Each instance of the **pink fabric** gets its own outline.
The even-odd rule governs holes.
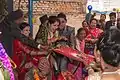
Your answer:
[[[85,41],[83,39],[81,42],[80,40],[80,45],[79,45],[82,52],[84,52],[85,45]]]
[[[85,40],[80,41],[80,39],[79,41],[77,37],[76,40],[76,47],[78,51],[83,52],[84,52],[85,44]],[[80,65],[76,72],[75,71],[74,77],[75,75],[75,80],[81,80],[82,78],[82,63],[80,63]],[[72,72],[72,71],[76,66],[76,65],[69,63],[68,66],[68,70]]]
[[[85,44],[85,40],[83,40],[81,41],[76,38],[76,49],[81,52],[84,52]]]
[[[74,74],[75,80],[82,80],[82,63],[80,63],[80,65],[76,72]],[[70,64],[69,62],[68,69],[71,73],[73,69],[75,67],[77,67],[73,64]]]

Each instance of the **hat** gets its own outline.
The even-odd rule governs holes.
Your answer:
[[[45,23],[46,21],[47,19],[48,21],[48,16],[46,14],[41,17],[39,19],[41,23]]]
[[[19,10],[13,11],[12,12],[8,14],[8,19],[13,21],[18,19],[22,17],[24,16],[22,15],[24,15],[22,10],[18,9]]]

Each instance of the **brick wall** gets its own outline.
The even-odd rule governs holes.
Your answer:
[[[39,21],[39,17],[43,15],[43,14],[54,15],[55,15],[61,12],[65,13],[67,16],[68,21],[67,24],[73,27],[75,27],[75,28],[77,32],[77,29],[81,27],[81,24],[84,19],[86,6],[87,0],[45,0],[43,1],[42,0],[34,2],[33,7],[33,12],[34,16],[33,14],[34,18],[33,16],[34,21],[33,30],[33,38],[34,38],[36,34],[39,27],[40,22]],[[24,12],[28,12],[28,7],[27,9],[28,1],[29,0],[21,0],[21,8]],[[14,3],[14,9],[17,9],[18,7],[18,0],[15,0]]]
[[[35,15],[44,14],[55,14],[61,12],[63,12],[67,14],[80,14],[85,13],[85,9],[87,8],[84,7],[86,4],[85,0],[43,0],[45,1],[39,0],[41,1],[34,1],[33,7],[33,11]],[[28,8],[28,0],[21,0],[20,6],[21,4],[21,9],[25,12],[29,11],[28,10],[27,6]],[[18,8],[18,4],[19,0],[14,0],[14,9],[17,9]]]

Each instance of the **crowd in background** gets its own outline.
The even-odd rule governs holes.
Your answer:
[[[27,22],[23,22],[24,16],[22,11],[20,10],[16,10],[7,15],[0,25],[1,29],[1,42],[3,45],[8,55],[13,61],[17,67],[13,70],[14,76],[15,76],[15,80],[100,80],[95,78],[93,79],[89,79],[89,77],[93,74],[97,72],[98,73],[102,72],[101,60],[100,56],[101,56],[100,52],[99,54],[96,49],[99,48],[102,53],[105,53],[103,47],[104,49],[103,45],[108,45],[107,44],[107,41],[112,47],[113,43],[110,44],[111,39],[110,41],[108,38],[106,43],[104,40],[103,44],[101,42],[103,38],[102,36],[104,35],[105,38],[109,36],[108,33],[112,30],[116,29],[115,30],[119,31],[120,29],[120,18],[116,19],[116,13],[113,12],[109,14],[110,20],[106,22],[106,17],[105,13],[100,15],[100,20],[98,20],[94,18],[94,14],[89,20],[84,20],[82,23],[82,27],[81,27],[77,30],[77,34],[75,36],[75,28],[68,25],[67,24],[67,19],[65,14],[64,13],[60,13],[57,15],[51,16],[43,15],[43,16],[39,18],[41,23],[35,39],[33,39],[30,35],[30,26]],[[52,49],[57,49],[64,50],[62,54],[58,54],[60,53],[55,51]],[[113,65],[115,65],[111,63],[109,61],[109,59],[106,63]],[[107,55],[103,55],[103,59],[106,61],[108,60],[104,59]],[[74,58],[79,58],[79,60],[78,60]],[[107,33],[107,35],[103,34]],[[77,52],[79,53],[74,53]]]

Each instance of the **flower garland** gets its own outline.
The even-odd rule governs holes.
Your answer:
[[[9,58],[6,52],[1,43],[0,44],[0,60],[1,60],[4,67],[6,67],[4,68],[8,70],[10,76],[10,80],[15,80],[14,77],[14,76],[11,63],[10,62]]]

